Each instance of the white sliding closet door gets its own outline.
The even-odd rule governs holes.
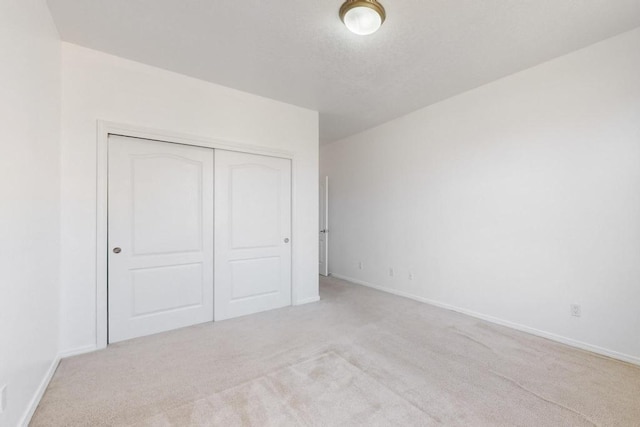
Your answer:
[[[215,223],[215,320],[221,320],[290,305],[291,297],[291,160],[220,150],[215,151],[215,204],[216,208]]]
[[[109,142],[108,240],[109,244],[108,275],[109,341],[115,342],[213,320],[213,207],[214,151],[210,149],[140,139],[111,136]]]

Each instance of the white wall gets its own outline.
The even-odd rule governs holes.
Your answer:
[[[321,175],[330,175],[331,269],[334,274],[362,281],[398,293],[441,304],[635,362],[640,364],[640,28],[418,111],[321,149]],[[570,317],[571,303],[582,304],[582,318]],[[395,277],[389,277],[389,267],[395,268]]]
[[[104,120],[179,133],[243,143],[295,152],[294,171],[294,288],[297,304],[318,298],[317,236],[318,202],[318,113],[205,82],[69,44],[63,42],[62,55],[62,151],[62,239],[61,346],[63,353],[93,349],[96,342],[96,120]]]
[[[59,249],[59,184],[60,59],[60,42],[45,2],[41,0],[0,1],[0,51],[3,55],[0,70],[0,127],[2,131],[0,163],[0,289],[0,387],[7,385],[7,408],[0,416],[0,426],[14,426],[21,422],[40,386],[56,359],[58,347]]]

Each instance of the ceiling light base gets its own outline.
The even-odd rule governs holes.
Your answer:
[[[383,6],[376,0],[346,0],[344,4],[341,7],[339,13],[340,18],[345,25],[353,32],[357,34],[364,35],[370,34],[376,31],[384,22],[386,18],[386,12]],[[367,32],[358,32],[358,29],[353,29],[353,23],[347,18],[347,14],[355,9],[359,9],[360,8],[366,8],[371,10],[379,16],[379,24],[373,31]]]

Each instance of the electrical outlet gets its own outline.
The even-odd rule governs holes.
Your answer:
[[[411,272],[409,272],[408,278],[410,281],[414,279],[414,274]]]
[[[5,411],[6,405],[6,394],[7,386],[5,385],[1,387],[0,388],[0,413],[2,413]]]
[[[394,270],[395,269],[391,268],[389,270],[389,276],[392,277],[394,276]]]
[[[360,260],[360,262],[358,262],[358,267],[361,271],[363,268],[363,264]]]
[[[572,316],[577,317],[581,317],[581,306],[578,304],[572,304],[570,307],[570,311]]]

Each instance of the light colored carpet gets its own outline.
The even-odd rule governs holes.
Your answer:
[[[33,426],[88,426],[111,425],[161,426],[213,425],[222,426],[391,426],[487,426],[491,425],[538,426],[640,426],[640,368],[442,309],[332,279],[321,280],[321,303],[287,308],[223,322],[201,325],[112,345],[107,350],[63,360],[58,369],[32,421]]]

